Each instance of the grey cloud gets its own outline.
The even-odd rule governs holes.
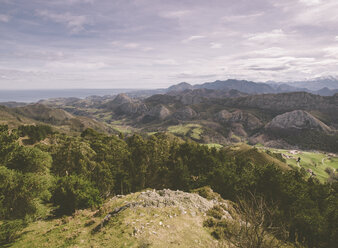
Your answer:
[[[70,30],[72,32],[76,33],[81,31],[84,30],[84,25],[89,23],[88,19],[86,16],[82,15],[74,15],[68,12],[59,14],[60,13],[54,13],[50,11],[46,10],[37,10],[36,13],[39,16],[48,20],[55,21],[53,22],[65,24]]]
[[[252,66],[247,68],[250,70],[259,71],[280,71],[289,69],[289,67],[287,66],[271,67],[262,67],[256,66]]]
[[[281,1],[261,0],[193,0],[172,1],[160,0],[58,0],[53,1],[33,0],[29,1],[15,0],[9,1],[1,0],[0,24],[1,41],[0,53],[0,70],[3,70],[0,79],[0,88],[8,87],[17,88],[24,86],[38,88],[45,88],[47,82],[55,87],[90,87],[109,88],[125,86],[132,87],[164,87],[183,79],[192,83],[231,77],[259,81],[270,80],[283,81],[291,79],[301,79],[321,75],[337,74],[338,55],[337,30],[338,21],[337,17],[338,5],[337,0],[285,0]],[[18,72],[14,77],[13,70]]]

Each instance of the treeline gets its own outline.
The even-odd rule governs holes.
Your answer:
[[[272,139],[281,139],[285,140],[289,144],[295,146],[301,147],[302,149],[311,150],[311,149],[331,152],[338,153],[338,133],[326,134],[316,130],[298,130],[296,129],[292,130],[274,129],[266,130],[266,134]]]
[[[304,173],[294,170],[286,171],[272,164],[254,164],[251,160],[244,157],[229,156],[226,150],[212,148],[189,141],[183,141],[171,135],[159,133],[146,138],[136,134],[127,138],[114,135],[110,136],[88,129],[79,136],[70,136],[63,134],[49,132],[47,140],[34,146],[20,146],[17,140],[22,129],[9,130],[7,126],[0,126],[0,216],[3,221],[0,234],[6,238],[8,242],[12,237],[5,231],[46,216],[51,204],[55,210],[54,215],[72,214],[76,209],[93,208],[98,206],[107,198],[117,194],[125,194],[148,188],[162,189],[167,188],[188,191],[208,185],[226,199],[236,201],[250,192],[264,196],[268,203],[278,208],[273,217],[275,222],[286,227],[289,233],[289,241],[311,247],[335,247],[338,242],[338,183],[321,184],[314,178],[307,179]],[[29,129],[34,133],[39,132],[32,128],[25,128],[25,135],[30,136]]]

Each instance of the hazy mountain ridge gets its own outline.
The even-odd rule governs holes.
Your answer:
[[[201,143],[230,143],[236,141],[255,140],[262,143],[278,139],[279,131],[270,136],[266,134],[271,131],[265,127],[283,127],[283,134],[289,130],[292,125],[297,126],[292,120],[297,120],[305,125],[298,126],[297,131],[314,130],[326,136],[336,135],[338,128],[338,94],[331,96],[322,96],[305,92],[292,92],[257,94],[262,92],[294,91],[294,87],[287,85],[272,86],[268,84],[234,80],[228,80],[198,85],[183,83],[169,87],[163,94],[154,94],[147,98],[139,97],[133,97],[129,94],[122,93],[116,96],[92,96],[84,99],[72,98],[60,98],[40,101],[38,105],[30,105],[18,107],[12,103],[8,103],[16,113],[42,122],[59,125],[72,123],[80,130],[87,126],[103,131],[114,130],[118,132],[124,132],[132,130],[140,132],[151,133],[161,131],[168,131],[180,136],[187,136]],[[260,137],[264,136],[263,140],[251,139],[255,137]]]
[[[237,90],[243,93],[250,94],[284,93],[289,92],[306,92],[326,96],[331,96],[338,92],[338,80],[334,78],[324,80],[324,79],[319,80],[313,79],[312,81],[300,82],[271,82],[263,83],[244,80],[229,79],[224,81],[216,80],[218,81],[200,84],[192,85],[184,82],[170,87],[167,90],[167,92],[175,91],[173,92],[188,90],[200,89],[223,90],[221,91]]]

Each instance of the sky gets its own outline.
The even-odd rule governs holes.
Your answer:
[[[181,82],[187,82],[193,84],[233,78],[251,80],[258,82],[300,80],[331,75],[336,76],[338,72],[338,0],[164,0],[0,0],[0,89],[108,88],[163,88]]]

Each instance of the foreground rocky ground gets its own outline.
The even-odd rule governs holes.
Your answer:
[[[228,223],[229,227],[234,224],[238,227],[245,224],[240,214],[235,210],[234,203],[223,199],[209,188],[196,189],[196,193],[188,193],[181,191],[165,190],[148,190],[127,195],[119,195],[112,198],[97,210],[83,210],[77,211],[71,216],[66,216],[56,219],[37,221],[24,229],[19,239],[6,247],[237,247],[229,240],[217,236],[209,223]],[[283,245],[277,247],[290,247]]]
[[[124,196],[120,195],[116,196],[111,199],[99,209],[94,211],[88,210],[82,210],[78,211],[72,216],[66,216],[59,219],[46,220],[33,223],[24,230],[22,236],[14,243],[7,247],[222,247],[221,242],[217,241],[203,225],[207,211],[215,206],[220,204],[227,208],[231,209],[232,203],[221,199],[206,199],[195,193],[188,193],[180,191],[166,190],[149,190],[142,192],[135,193]],[[224,218],[232,219],[230,212],[224,210]]]

